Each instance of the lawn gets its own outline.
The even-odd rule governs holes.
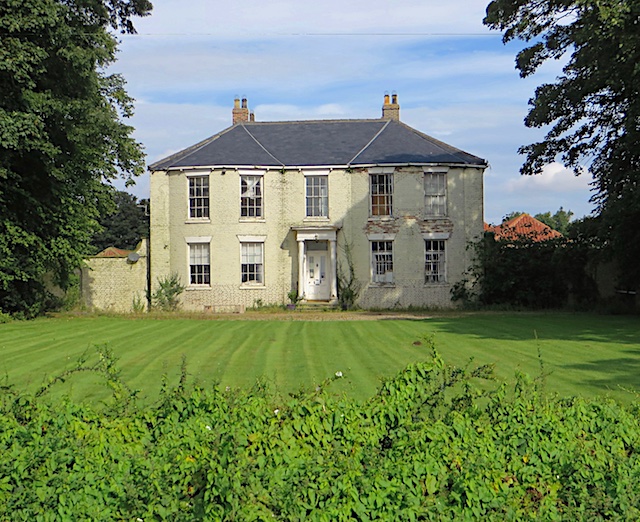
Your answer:
[[[381,378],[392,375],[410,362],[428,359],[426,338],[433,335],[438,350],[447,363],[462,365],[474,357],[474,364],[495,363],[498,379],[510,381],[517,369],[535,375],[539,373],[538,351],[542,354],[549,390],[564,395],[609,395],[627,403],[636,398],[626,390],[640,390],[640,317],[547,313],[490,313],[448,314],[418,318],[367,320],[334,320],[328,311],[322,321],[300,320],[257,320],[201,320],[189,318],[125,318],[101,316],[66,316],[0,325],[0,374],[19,389],[36,390],[45,378],[69,368],[87,350],[94,354],[96,346],[107,346],[117,355],[124,380],[148,399],[156,398],[164,373],[174,385],[178,378],[182,355],[186,357],[189,374],[203,385],[249,386],[262,376],[283,392],[297,391],[300,387],[310,387],[341,370],[345,378],[333,384],[333,389],[363,399],[373,394]],[[107,396],[107,390],[95,377],[79,375],[56,387],[53,396],[70,393],[74,399],[98,400]],[[295,311],[288,319],[306,317]]]

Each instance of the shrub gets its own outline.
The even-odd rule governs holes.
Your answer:
[[[587,242],[562,238],[540,241],[530,237],[525,237],[515,240],[495,240],[493,233],[486,233],[480,241],[470,246],[475,252],[475,263],[465,278],[453,285],[451,293],[453,299],[468,305],[497,306],[513,309],[531,309],[560,308],[565,306],[571,301],[578,308],[592,308],[598,297],[597,285],[587,271],[588,262],[594,255],[594,247]]]
[[[180,303],[179,297],[186,288],[181,282],[179,276],[176,272],[172,274],[158,279],[158,288],[152,296],[152,304],[154,307],[163,311],[174,311],[178,310]]]
[[[9,386],[0,386],[0,520],[32,520],[47,512],[51,519],[107,520],[639,520],[640,494],[636,484],[640,471],[640,433],[638,407],[625,408],[606,399],[588,400],[545,396],[538,382],[518,374],[513,390],[498,384],[481,393],[474,383],[492,377],[491,367],[457,368],[443,364],[439,357],[411,365],[383,383],[377,393],[363,404],[331,393],[332,381],[350,377],[339,372],[316,387],[285,398],[260,380],[250,390],[204,389],[188,384],[184,364],[179,384],[172,389],[165,383],[160,401],[145,410],[137,406],[135,395],[121,383],[110,352],[101,350],[96,363],[80,362],[77,371],[101,371],[114,391],[114,400],[103,409],[61,401],[46,401],[46,388],[39,398],[18,393]]]

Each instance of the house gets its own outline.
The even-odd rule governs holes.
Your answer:
[[[492,232],[496,240],[502,241],[527,240],[531,240],[535,242],[548,240],[563,237],[561,233],[552,228],[526,213],[523,213],[496,226],[485,225],[485,231]]]
[[[400,108],[396,95],[385,95],[380,119],[258,122],[248,108],[246,99],[233,101],[232,126],[201,142],[151,165],[151,199],[150,276],[152,286],[171,274],[178,273],[187,287],[181,298],[184,310],[221,310],[287,302],[290,292],[309,302],[337,303],[339,283],[353,275],[360,288],[356,304],[364,308],[451,306],[450,289],[471,263],[468,243],[483,234],[483,174],[488,162],[411,128],[400,121]]]

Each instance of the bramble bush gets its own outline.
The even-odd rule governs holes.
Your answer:
[[[484,383],[492,377],[492,367],[460,368],[445,365],[435,352],[430,361],[412,364],[381,385],[377,393],[364,403],[331,393],[331,382],[349,376],[339,372],[313,389],[284,397],[264,382],[258,382],[249,390],[212,388],[204,389],[189,383],[184,362],[180,382],[171,388],[165,379],[160,399],[150,407],[142,407],[135,393],[122,384],[112,354],[100,348],[96,364],[80,361],[77,370],[103,372],[115,398],[101,406],[48,400],[46,391],[60,379],[52,379],[41,388],[38,397],[26,395],[5,384],[0,391],[0,520],[220,520],[239,521],[268,520],[640,520],[640,432],[637,406],[626,407],[606,399],[559,398],[545,395],[541,382],[517,374],[514,386]]]

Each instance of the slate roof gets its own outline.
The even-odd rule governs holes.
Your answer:
[[[520,239],[530,239],[536,242],[562,237],[561,233],[555,230],[528,214],[524,213],[496,226],[492,226],[485,224],[485,231],[493,232],[496,240],[509,241]]]
[[[397,120],[368,119],[364,120],[331,120],[284,122],[241,122],[195,145],[154,163],[148,167],[153,171],[187,167],[250,167],[259,166],[263,167],[348,166],[424,164],[454,164],[487,166],[487,162],[483,159],[455,148],[420,132]]]

